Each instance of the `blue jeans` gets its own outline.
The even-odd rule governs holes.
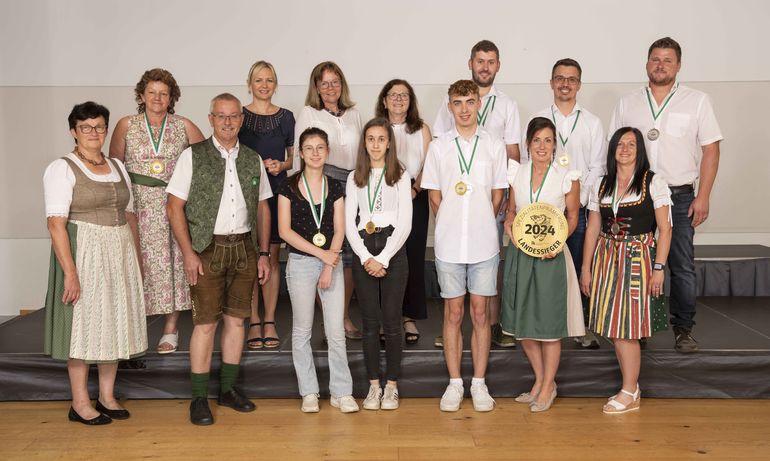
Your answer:
[[[344,285],[342,264],[338,264],[334,269],[331,284],[328,289],[318,289],[318,279],[325,264],[316,257],[299,255],[290,253],[286,268],[286,279],[293,312],[292,345],[292,356],[301,396],[320,392],[310,341],[314,317],[316,292],[319,295],[322,307],[324,328],[328,343],[328,361],[330,376],[329,390],[333,397],[352,395],[352,379],[348,364],[343,322],[344,312]]]
[[[668,266],[670,270],[670,324],[675,328],[691,329],[694,324],[694,318],[696,311],[696,282],[694,258],[694,231],[691,218],[687,216],[689,208],[695,197],[693,192],[672,193],[673,206],[672,211],[673,226],[671,246],[668,258]]]
[[[580,278],[582,265],[584,240],[585,236],[587,221],[587,216],[588,210],[584,206],[579,209],[578,221],[577,225],[573,233],[569,237],[566,242],[570,252],[577,273],[578,279]]]

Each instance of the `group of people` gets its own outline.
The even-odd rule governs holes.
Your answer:
[[[671,277],[670,312],[678,352],[694,352],[695,277],[693,255],[693,229],[708,217],[709,196],[717,171],[721,135],[708,95],[678,83],[682,48],[668,36],[651,44],[647,59],[648,85],[622,98],[612,116],[606,144],[601,121],[576,102],[583,70],[574,59],[557,60],[550,75],[555,101],[528,122],[522,144],[517,104],[493,85],[500,66],[500,51],[487,39],[473,46],[468,64],[473,78],[452,83],[431,132],[420,116],[411,84],[397,78],[386,83],[376,100],[375,117],[363,125],[342,70],[334,62],[321,62],[311,72],[305,106],[298,117],[271,102],[278,83],[272,64],[258,60],[249,71],[246,85],[253,99],[246,107],[229,92],[212,98],[208,119],[214,134],[206,139],[191,121],[173,113],[181,92],[172,74],[159,68],[146,71],[134,90],[139,114],[121,118],[113,131],[109,156],[101,153],[109,127],[109,110],[93,101],[75,105],[68,119],[74,150],[49,165],[44,176],[46,211],[52,244],[46,323],[46,353],[66,361],[73,395],[68,419],[95,426],[130,417],[112,393],[118,364],[147,351],[146,315],[165,314],[165,327],[156,352],[173,353],[178,346],[178,312],[192,308],[190,420],[202,426],[215,422],[207,400],[215,332],[222,319],[219,404],[245,413],[256,408],[237,386],[242,349],[276,348],[281,343],[274,323],[280,281],[279,248],[284,242],[289,252],[285,273],[292,309],[292,352],[303,412],[319,412],[319,387],[310,342],[316,302],[320,303],[328,349],[330,405],[346,413],[358,411],[347,360],[346,339],[362,339],[369,390],[362,407],[369,410],[398,408],[402,340],[412,344],[420,338],[415,321],[427,318],[423,269],[430,207],[435,217],[435,265],[444,306],[443,332],[434,342],[443,348],[450,381],[440,401],[441,411],[457,411],[466,395],[460,370],[465,294],[470,293],[473,369],[470,392],[475,411],[492,411],[495,404],[484,381],[491,343],[509,348],[519,341],[534,371],[534,385],[515,399],[536,412],[548,411],[557,394],[556,381],[563,338],[574,337],[582,347],[598,347],[594,333],[613,340],[623,378],[621,390],[602,407],[607,414],[639,409],[640,341],[667,327],[664,270],[668,261]],[[563,248],[536,259],[520,250],[511,230],[515,216],[532,203],[548,203],[565,213],[570,236]],[[86,388],[89,363],[99,368],[99,396],[93,408]],[[348,307],[354,290],[361,310],[362,332],[349,320]],[[505,233],[511,238],[501,271],[499,259]],[[380,343],[385,348],[385,371],[380,368]],[[261,291],[264,307],[260,316],[258,302]]]

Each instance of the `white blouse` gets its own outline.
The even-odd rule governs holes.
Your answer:
[[[413,133],[406,132],[407,125],[404,123],[391,125],[394,131],[395,141],[397,156],[400,161],[405,167],[411,178],[417,178],[423,167],[426,153],[422,130],[418,130]]]
[[[553,162],[542,187],[542,191],[538,198],[538,190],[532,190],[532,200],[551,204],[562,211],[566,210],[566,194],[570,192],[573,181],[579,181],[581,177],[581,170],[569,170]],[[508,161],[508,182],[513,188],[517,212],[530,204],[531,165],[527,163],[522,165],[512,159]]]
[[[67,162],[60,158],[50,163],[46,169],[43,177],[46,217],[68,217],[76,178],[74,173]],[[89,179],[98,182],[121,182],[121,176],[115,169],[111,160],[106,160],[110,168],[110,173],[100,175],[91,172],[79,158],[73,153],[69,153],[65,156],[74,162]],[[125,211],[134,213],[132,188],[128,174],[123,163],[119,160],[113,159],[119,166],[129,190],[129,201]]]
[[[360,114],[356,108],[348,108],[341,117],[336,117],[325,110],[317,110],[309,106],[304,106],[297,118],[295,126],[295,144],[297,153],[294,157],[294,162],[292,170],[289,174],[299,169],[301,147],[298,142],[302,132],[309,127],[318,127],[327,133],[329,140],[329,156],[326,163],[347,170],[351,170],[355,168],[362,127]]]
[[[392,186],[387,185],[384,179],[378,192],[374,199],[374,208],[371,215],[369,209],[367,186],[359,187],[354,183],[354,171],[349,174],[346,187],[345,210],[345,232],[352,249],[360,259],[363,265],[369,258],[373,258],[387,268],[390,260],[404,244],[411,231],[412,215],[411,180],[409,173],[405,171],[397,183]],[[366,248],[358,231],[365,228],[366,223],[371,220],[378,227],[386,227],[392,225],[394,230],[381,253],[373,257]],[[374,189],[383,173],[383,168],[372,168],[370,175],[371,192],[374,193]],[[358,225],[355,224],[356,218],[360,216]]]
[[[671,192],[667,183],[661,175],[655,174],[650,182],[649,192],[652,199],[654,208],[659,208],[665,206],[671,206],[673,203],[671,199]],[[599,192],[601,184],[601,177],[593,186],[589,197],[589,201],[587,207],[589,210],[599,212],[600,210],[600,204],[611,204],[612,200],[611,196],[605,197],[599,200]],[[640,194],[636,193],[632,193],[627,195],[621,199],[620,203],[634,202],[640,200]]]

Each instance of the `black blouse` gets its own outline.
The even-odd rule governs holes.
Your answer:
[[[308,201],[300,194],[296,194],[289,185],[292,179],[287,179],[281,183],[278,189],[278,194],[287,197],[291,203],[291,228],[307,241],[312,243],[312,238],[318,231]],[[344,197],[344,191],[339,181],[332,179],[327,176],[328,186],[324,213],[321,219],[321,231],[326,238],[326,243],[321,248],[326,250],[330,249],[331,244],[334,233],[334,202]],[[306,253],[296,249],[287,244],[289,252],[301,255],[310,256]],[[315,205],[317,214],[320,211],[320,203]],[[303,188],[301,179],[298,187]]]

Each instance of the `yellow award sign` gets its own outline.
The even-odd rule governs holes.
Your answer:
[[[519,249],[529,256],[536,257],[542,257],[550,253],[558,252],[565,244],[568,234],[568,224],[564,213],[549,203],[536,202],[525,207],[516,215],[512,227],[512,235]]]

